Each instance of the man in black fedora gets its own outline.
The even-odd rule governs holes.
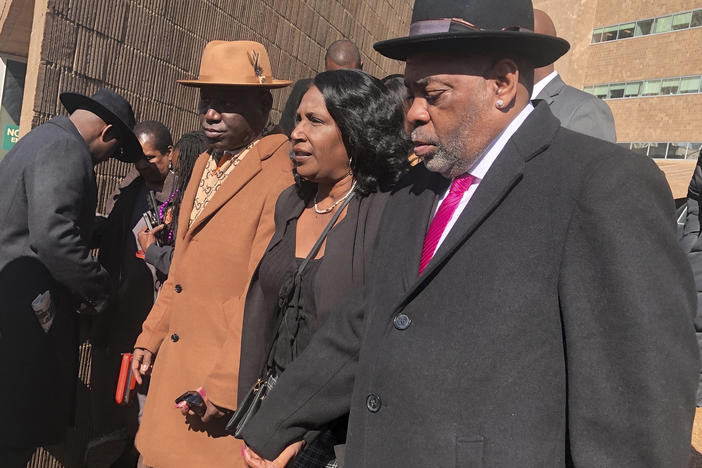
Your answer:
[[[112,156],[133,163],[141,154],[141,148],[132,130],[135,122],[131,106],[124,98],[110,90],[102,89],[91,97],[73,93],[62,93],[60,98],[71,117],[58,116],[31,131],[19,141],[0,163],[0,328],[0,353],[3,357],[5,379],[0,387],[0,399],[3,403],[3,422],[0,426],[0,467],[24,466],[36,446],[58,442],[73,418],[73,405],[77,373],[76,311],[99,312],[105,308],[111,293],[111,285],[108,274],[90,254],[89,241],[95,215],[97,192],[94,165]]]
[[[243,433],[246,461],[253,467],[276,457],[287,445],[346,412],[350,413],[345,463],[346,467],[581,467],[684,467],[688,459],[699,360],[693,326],[695,297],[690,269],[676,241],[673,199],[664,178],[653,162],[601,140],[563,129],[544,102],[530,104],[534,68],[553,62],[569,48],[565,40],[533,33],[533,14],[530,0],[416,0],[409,37],[376,43],[374,48],[387,57],[406,61],[405,78],[414,100],[408,113],[416,153],[422,160],[395,189],[387,205],[377,241],[377,263],[364,292],[341,304],[305,351],[283,374]]]

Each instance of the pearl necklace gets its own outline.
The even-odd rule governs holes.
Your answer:
[[[318,207],[317,194],[315,194],[314,199],[314,209],[317,214],[326,214],[332,212],[334,208],[343,202],[350,197],[354,190],[356,186],[356,181],[354,181],[349,191],[341,198],[332,204],[329,208],[320,210]]]

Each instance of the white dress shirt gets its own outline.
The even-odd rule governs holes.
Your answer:
[[[532,93],[531,98],[532,100],[536,99],[541,92],[555,77],[559,75],[557,71],[553,70],[550,74],[543,78],[538,82],[534,84]]]
[[[534,109],[533,104],[529,103],[527,105],[498,136],[488,147],[484,153],[480,156],[472,168],[468,171],[475,179],[471,186],[463,195],[444,231],[437,245],[436,250],[441,245],[465,208],[492,165],[504,148],[507,142],[522,124]],[[434,214],[449,193],[450,186],[441,197]]]

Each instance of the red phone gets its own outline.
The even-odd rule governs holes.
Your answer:
[[[133,355],[130,353],[123,353],[115,396],[116,404],[123,405],[127,405],[129,402],[130,393],[135,387],[136,383],[133,374],[131,363]]]

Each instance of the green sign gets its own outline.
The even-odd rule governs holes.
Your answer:
[[[3,134],[3,138],[2,149],[6,150],[10,150],[19,139],[19,126],[15,125],[6,125]]]

